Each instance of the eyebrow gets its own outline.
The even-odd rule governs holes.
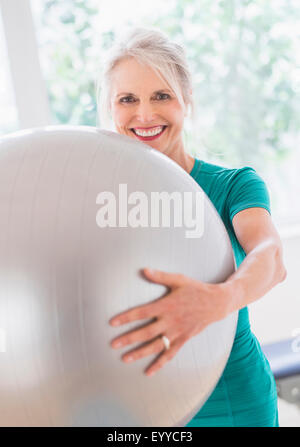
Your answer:
[[[130,92],[123,92],[116,95],[116,99],[117,98],[120,96],[124,95],[131,96],[129,95],[135,96],[135,94]],[[172,93],[171,90],[167,89],[161,89],[153,92],[154,94],[166,92]]]

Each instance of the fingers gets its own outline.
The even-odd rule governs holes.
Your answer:
[[[181,274],[164,272],[159,270],[153,270],[148,268],[144,268],[143,271],[146,277],[153,282],[161,284],[166,286],[170,288],[178,287],[183,284],[185,280],[185,276]]]
[[[109,322],[110,325],[115,326],[119,326],[130,322],[139,320],[143,319],[152,318],[160,314],[163,309],[165,302],[163,299],[158,299],[157,301],[153,301],[144,305],[136,307],[132,309],[122,313],[112,318]],[[157,270],[154,271],[150,269],[145,268],[143,271],[146,277],[153,282],[165,285],[171,289],[179,287],[187,281],[187,279],[184,275],[176,273],[169,273]],[[170,297],[170,293],[168,296]]]
[[[176,354],[186,341],[186,339],[182,339],[182,338],[176,340],[172,342],[170,347],[168,350],[164,350],[160,356],[155,360],[145,372],[147,376],[151,376],[154,374],[164,366],[167,362],[171,361]]]
[[[125,362],[129,362],[138,360],[147,356],[152,355],[156,353],[160,353],[164,348],[164,345],[160,335],[154,340],[153,340],[145,345],[132,351],[125,354],[122,358]]]
[[[122,356],[122,360],[127,363],[135,361],[154,354],[161,354],[150,366],[145,372],[147,376],[153,375],[155,373],[160,369],[168,362],[172,359],[187,340],[187,338],[178,338],[173,339],[168,335],[170,342],[170,348],[166,350],[161,336],[155,337],[157,338],[142,346],[132,351],[128,352]]]
[[[118,348],[126,346],[134,343],[141,342],[147,342],[148,340],[152,340],[156,337],[166,329],[165,324],[162,320],[157,320],[159,321],[153,322],[145,327],[140,328],[132,331],[117,338],[112,341],[111,346],[114,348]]]
[[[122,313],[112,318],[108,323],[113,326],[118,326],[134,321],[151,318],[155,317],[158,314],[157,309],[158,302],[152,302],[150,303],[136,307],[132,309]]]

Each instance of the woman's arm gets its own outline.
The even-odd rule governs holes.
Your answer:
[[[232,221],[235,233],[238,240],[247,255],[236,272],[231,275],[223,285],[227,297],[228,313],[242,308],[263,296],[277,284],[286,278],[287,273],[283,263],[282,254],[282,246],[280,238],[268,211],[262,208],[248,208],[236,214]]]
[[[146,374],[150,375],[158,371],[166,362],[170,361],[182,346],[192,337],[200,332],[211,323],[223,319],[230,313],[238,310],[258,299],[278,283],[284,280],[286,273],[282,260],[282,251],[280,239],[267,210],[260,208],[251,208],[237,213],[232,220],[237,237],[247,256],[237,270],[224,282],[216,284],[205,283],[177,273],[171,273],[155,270],[143,269],[147,279],[155,283],[162,284],[169,288],[170,292],[162,298],[126,311],[114,317],[110,321],[111,326],[118,326],[143,319],[154,318],[154,321],[141,328],[134,329],[120,336],[113,340],[111,345],[114,349],[138,342],[150,342],[123,355],[123,361],[135,361],[151,354],[162,352],[158,359],[146,369]],[[172,345],[168,350],[164,350],[161,334],[166,335]]]

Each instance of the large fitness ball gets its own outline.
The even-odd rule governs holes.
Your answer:
[[[229,238],[216,210],[192,177],[173,161],[153,148],[125,136],[88,127],[54,127],[17,132],[1,138],[0,145],[0,316],[1,351],[0,356],[0,425],[9,426],[182,426],[188,423],[209,397],[222,373],[230,354],[236,329],[237,313],[210,325],[182,347],[174,358],[152,377],[147,377],[143,372],[158,354],[127,364],[121,360],[121,354],[133,349],[134,345],[118,350],[111,349],[110,341],[119,335],[149,322],[144,320],[115,328],[108,323],[112,317],[126,310],[163,297],[168,291],[165,287],[146,280],[140,270],[145,267],[183,274],[198,280],[215,283],[223,281],[235,270],[234,258]],[[152,207],[152,193],[164,193],[164,222],[157,220],[158,210]],[[191,221],[180,224],[180,215],[195,212],[196,208],[202,212],[196,218],[200,231],[196,234],[191,227]],[[178,199],[170,201],[169,222],[166,197],[176,191]],[[174,211],[180,200],[183,207]]]

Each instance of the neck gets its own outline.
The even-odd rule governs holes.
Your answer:
[[[182,144],[175,147],[174,146],[170,152],[171,153],[166,153],[166,155],[182,167],[189,175],[192,170],[194,165],[195,160],[192,156],[185,152],[183,145]]]

